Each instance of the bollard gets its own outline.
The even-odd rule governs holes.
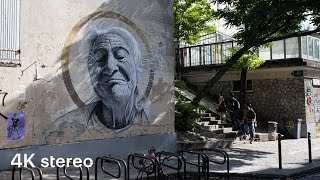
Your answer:
[[[312,155],[311,152],[312,154],[311,149],[311,134],[312,133],[308,132],[308,145],[309,159],[309,163],[313,162],[312,161]]]
[[[279,169],[282,169],[282,159],[281,144],[281,138],[284,136],[282,134],[278,134],[278,148],[279,162]]]

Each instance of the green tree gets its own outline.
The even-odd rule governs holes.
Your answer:
[[[211,3],[207,0],[174,0],[174,25],[175,23],[174,40],[175,44],[182,43],[194,44],[199,40],[202,34],[206,34],[215,32],[215,27],[212,23],[208,23],[213,20],[214,15],[215,11],[211,7]]]
[[[224,18],[226,21],[226,25],[238,27],[239,31],[234,36],[241,48],[230,58],[199,92],[193,100],[193,103],[198,103],[203,97],[213,86],[229,69],[239,59],[252,48],[256,48],[267,43],[274,41],[297,36],[309,35],[320,31],[320,0],[238,0],[219,0],[219,3],[225,3],[226,7],[218,11],[219,18]],[[315,29],[306,31],[300,31],[300,24],[309,18],[311,24],[315,27]]]
[[[251,49],[246,53],[240,57],[238,61],[232,66],[232,69],[239,70],[241,71],[240,82],[240,95],[239,99],[241,106],[241,111],[239,112],[243,112],[244,105],[246,102],[246,98],[247,86],[246,81],[247,83],[247,73],[248,71],[256,69],[262,65],[265,61],[265,59],[259,57],[258,52],[255,48]],[[236,48],[230,48],[231,54],[235,54],[236,53],[238,49]]]

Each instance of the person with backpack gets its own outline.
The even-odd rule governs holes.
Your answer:
[[[230,117],[232,124],[233,127],[237,127],[238,125],[238,112],[240,109],[240,105],[239,101],[235,98],[233,93],[230,93],[231,98],[229,102],[229,109]]]
[[[226,113],[227,109],[226,104],[224,99],[223,94],[224,93],[220,92],[219,97],[219,108],[216,110],[218,111],[220,116],[222,120],[222,122],[223,124],[226,120]]]
[[[250,135],[250,143],[251,145],[254,140],[255,130],[256,117],[256,114],[252,107],[253,106],[249,103],[246,104],[244,120],[246,121],[249,131]]]

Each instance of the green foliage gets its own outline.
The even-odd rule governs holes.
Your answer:
[[[197,42],[200,38],[202,34],[206,34],[215,32],[215,26],[211,24],[211,26],[208,22],[212,21],[214,16],[215,11],[212,9],[210,4],[208,0],[174,0],[174,20],[175,24],[174,39],[175,43],[179,43],[183,42],[184,43],[193,44]]]
[[[226,19],[227,25],[235,26],[239,28],[239,31],[235,37],[240,44],[260,45],[258,43],[266,39],[286,34],[290,32],[301,30],[300,23],[310,18],[312,24],[318,28],[320,24],[320,0],[246,0],[219,0],[220,3],[225,3],[232,6],[227,6],[226,8],[219,11],[220,18]]]
[[[320,0],[241,0],[219,0],[219,3],[223,3],[227,5],[224,9],[219,10],[217,13],[220,18],[224,18],[227,26],[236,27],[240,30],[233,36],[241,47],[208,82],[197,94],[192,103],[198,103],[223,75],[240,59],[242,55],[246,54],[249,49],[256,48],[270,42],[296,36],[300,36],[309,35],[316,32],[320,32]],[[301,32],[299,32],[301,29],[300,25],[306,20],[310,20],[310,25],[315,29]]]
[[[241,56],[237,62],[231,67],[238,70],[240,70],[244,69],[249,70],[253,70],[257,68],[262,65],[265,61],[265,59],[259,57],[258,52],[255,50],[249,50],[248,53],[245,54]],[[231,48],[230,50],[232,55],[234,55],[238,50],[238,48]]]
[[[178,131],[190,131],[194,132],[195,131],[197,127],[196,120],[198,118],[200,118],[200,114],[197,111],[197,109],[204,109],[204,108],[198,105],[194,105],[187,101],[187,100],[182,94],[177,91],[175,91],[175,94],[177,101],[175,105],[175,129]]]

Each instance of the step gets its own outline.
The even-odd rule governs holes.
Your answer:
[[[211,117],[213,115],[210,113],[203,113],[199,115],[201,115],[201,117]]]
[[[209,125],[217,125],[221,124],[221,120],[211,120],[209,123]]]
[[[223,133],[227,133],[233,131],[231,127],[227,127],[223,128]]]
[[[229,131],[231,132],[224,133],[224,137],[227,138],[235,138],[241,134],[239,131]]]
[[[207,121],[213,121],[217,119],[214,117],[201,117],[200,120],[200,122]]]
[[[210,121],[204,121],[202,122],[195,122],[198,124],[202,126],[206,126],[209,125]]]
[[[220,129],[219,125],[205,125],[207,126],[203,126],[210,131],[214,131],[215,130]]]

